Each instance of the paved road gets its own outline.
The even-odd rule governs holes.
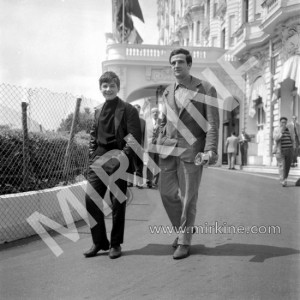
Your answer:
[[[281,234],[222,234],[218,232],[194,234],[191,256],[186,259],[178,261],[172,259],[173,250],[170,245],[176,236],[172,234],[150,234],[149,225],[170,225],[157,190],[140,190],[133,188],[134,198],[127,211],[125,244],[123,245],[124,255],[116,260],[110,260],[106,253],[100,253],[96,258],[85,259],[82,254],[90,246],[91,240],[88,228],[83,224],[79,224],[80,240],[75,243],[59,235],[54,238],[65,252],[57,259],[39,238],[25,240],[2,247],[0,254],[0,299],[7,299],[232,299],[299,299],[300,291],[300,228],[299,224],[300,208],[300,188],[294,186],[293,182],[286,188],[281,187],[275,176],[248,174],[243,172],[209,168],[205,170],[200,190],[196,225],[226,224],[236,226],[261,226],[276,225],[280,226]]]

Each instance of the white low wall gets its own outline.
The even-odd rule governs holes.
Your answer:
[[[29,218],[33,213],[38,212],[58,223],[65,225],[65,221],[57,196],[59,192],[69,190],[85,208],[85,198],[86,180],[77,184],[57,187],[50,189],[15,194],[11,194],[0,196],[0,243],[12,241],[30,236],[37,234],[25,219]],[[74,221],[82,219],[77,211],[71,206],[70,207]]]

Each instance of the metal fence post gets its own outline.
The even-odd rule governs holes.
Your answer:
[[[29,147],[28,128],[27,123],[27,108],[28,104],[27,102],[23,102],[21,103],[22,111],[22,119],[23,139],[23,174],[22,187],[25,189],[28,183],[29,173],[29,164],[30,160]]]
[[[83,98],[77,98],[75,110],[73,118],[72,123],[71,129],[70,136],[67,147],[65,155],[64,165],[63,176],[64,183],[66,184],[67,182],[70,166],[71,149],[73,142],[74,139],[76,126],[78,122],[79,116],[80,107],[82,99]]]

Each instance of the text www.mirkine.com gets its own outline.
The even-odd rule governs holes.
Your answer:
[[[248,226],[240,225],[228,225],[226,222],[220,223],[216,221],[216,222],[212,224],[208,224],[208,222],[205,222],[204,225],[195,225],[191,227],[181,227],[175,228],[174,226],[162,225],[149,225],[149,230],[151,234],[171,234],[175,233],[177,234],[182,233],[205,234],[281,234],[281,227],[277,225],[252,225]]]

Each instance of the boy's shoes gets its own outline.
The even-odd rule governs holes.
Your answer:
[[[115,259],[121,256],[122,254],[121,250],[121,246],[116,246],[118,247],[111,247],[109,251],[109,256],[111,259]]]
[[[127,185],[127,187],[133,187],[133,184],[130,182],[128,182]]]
[[[137,184],[136,186],[138,187],[136,188],[143,189],[143,185]]]
[[[83,253],[86,258],[93,257],[97,255],[97,254],[100,250],[107,251],[109,248],[109,244],[106,245],[108,246],[97,245],[93,244],[91,248],[89,250],[84,253]]]
[[[182,259],[188,257],[189,255],[190,246],[188,245],[183,245],[179,244],[176,249],[173,255],[173,259]]]

